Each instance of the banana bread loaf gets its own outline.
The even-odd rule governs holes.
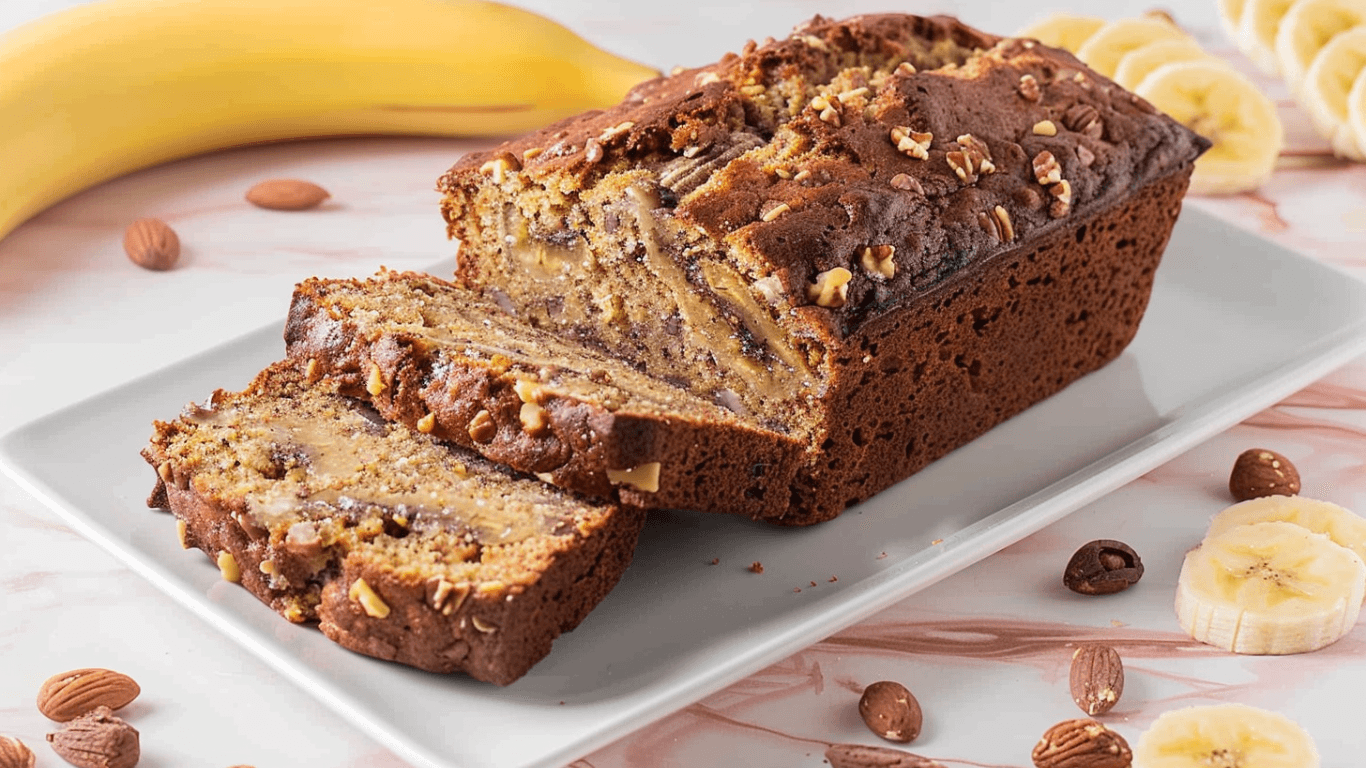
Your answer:
[[[615,584],[630,562],[644,516],[640,509],[584,500],[378,416],[364,404],[340,395],[325,381],[311,384],[295,366],[276,363],[241,393],[216,392],[205,405],[190,405],[175,422],[159,422],[143,456],[157,470],[158,480],[149,505],[171,509],[185,546],[202,549],[229,580],[237,582],[292,622],[316,621],[328,638],[353,651],[433,671],[459,671],[499,685],[510,684],[548,653],[556,636],[575,627]]]
[[[1136,332],[1195,160],[1209,143],[1070,56],[1030,40],[998,39],[946,18],[888,14],[833,21],[817,17],[781,40],[748,45],[713,65],[643,83],[615,108],[582,115],[460,160],[439,182],[449,234],[460,242],[456,281],[513,310],[524,321],[611,356],[806,446],[779,520],[796,525],[828,519],[1118,356]]]

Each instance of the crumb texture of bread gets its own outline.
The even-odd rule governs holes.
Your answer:
[[[461,160],[438,181],[449,234],[460,243],[455,280],[532,325],[609,356],[805,446],[782,511],[762,516],[794,525],[826,520],[1117,356],[1136,331],[1194,162],[1209,143],[1065,53],[1027,40],[995,38],[946,17],[882,14],[837,21],[816,17],[780,40],[751,43],[715,64],[643,83],[615,108],[582,115]]]
[[[317,622],[323,634],[350,650],[436,672],[462,671],[478,679],[506,686],[548,653],[554,638],[578,625],[615,584],[630,561],[644,516],[638,508],[585,500],[379,416],[368,405],[340,394],[328,380],[310,381],[306,373],[286,362],[270,366],[242,393],[216,392],[205,404],[188,406],[178,420],[158,423],[143,456],[156,469],[158,481],[150,503],[170,508],[185,546],[201,549],[224,573],[292,622]]]

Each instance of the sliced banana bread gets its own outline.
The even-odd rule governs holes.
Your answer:
[[[433,671],[462,671],[475,678],[503,685],[513,682],[550,651],[553,638],[575,627],[615,584],[630,562],[644,516],[640,509],[582,499],[398,424],[386,422],[361,402],[342,396],[326,381],[312,383],[293,365],[277,364],[262,372],[244,392],[217,392],[203,405],[189,405],[178,420],[158,423],[143,456],[157,470],[158,482],[148,505],[171,509],[185,546],[202,549],[223,573],[293,622],[317,621],[324,635],[353,651]]]

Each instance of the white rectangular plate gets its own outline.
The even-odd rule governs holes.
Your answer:
[[[657,514],[646,528],[633,565],[618,587],[579,628],[559,640],[552,654],[515,685],[501,689],[456,676],[432,675],[354,655],[331,644],[315,629],[290,625],[242,590],[224,582],[202,554],[180,550],[171,517],[145,508],[154,473],[138,456],[155,418],[168,419],[215,388],[243,387],[260,368],[284,355],[278,327],[268,328],[23,427],[0,440],[0,465],[71,524],[199,615],[414,764],[434,767],[559,766],[786,656],[1022,538],[1320,377],[1366,349],[1366,285],[1188,208],[1171,240],[1141,332],[1119,359],[834,521],[807,529],[783,529],[715,515]]]

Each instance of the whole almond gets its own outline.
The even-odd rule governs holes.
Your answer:
[[[1298,494],[1301,489],[1300,476],[1295,466],[1284,456],[1274,451],[1258,448],[1246,450],[1236,458],[1229,480],[1229,491],[1238,502],[1273,495],[1292,496]]]
[[[946,768],[942,763],[925,757],[893,748],[855,744],[834,744],[823,754],[832,768]]]
[[[173,229],[164,221],[154,218],[143,218],[135,221],[126,228],[123,241],[124,250],[132,262],[144,268],[159,271],[168,270],[175,266],[180,256],[181,248],[179,238]]]
[[[33,752],[17,738],[8,736],[0,736],[0,768],[34,768],[36,759]]]
[[[121,673],[101,668],[84,668],[66,672],[53,676],[43,683],[37,697],[37,707],[46,717],[61,722],[71,721],[102,706],[117,710],[132,702],[140,693],[140,687],[133,679]]]
[[[140,741],[138,731],[126,722],[114,715],[108,707],[101,707],[66,724],[59,732],[47,734],[47,739],[56,753],[69,763],[79,768],[133,768],[140,760]]]
[[[872,732],[889,741],[904,743],[912,741],[920,734],[923,720],[922,710],[917,700],[905,686],[893,681],[880,681],[870,685],[865,689],[859,702],[859,712],[866,725]]]
[[[259,207],[274,210],[300,211],[315,207],[330,197],[329,193],[321,187],[311,182],[294,179],[271,179],[256,184],[246,194],[246,200]]]
[[[1124,673],[1121,659],[1115,648],[1100,644],[1082,645],[1074,652],[1070,672],[1070,689],[1074,702],[1087,714],[1093,716],[1104,714],[1114,707],[1122,694],[1124,682]]]

